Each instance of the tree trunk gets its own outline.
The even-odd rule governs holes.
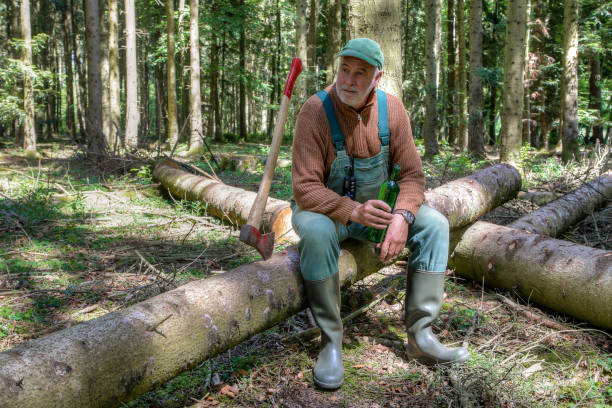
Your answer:
[[[568,228],[607,202],[612,196],[612,171],[604,174],[597,179],[584,185],[584,186],[522,217],[509,225],[510,227],[534,233],[555,237],[559,236]]]
[[[341,32],[342,4],[342,0],[328,0],[328,34],[326,52],[326,85],[334,82],[335,76],[337,69],[337,59],[336,55],[341,51]]]
[[[119,13],[118,0],[108,0],[109,10],[108,51],[109,49],[109,79],[110,101],[110,133],[106,135],[109,147],[113,151],[123,142],[118,139],[119,135],[119,131],[122,127],[121,116],[121,88],[120,73],[119,50]]]
[[[85,0],[87,57],[88,85],[87,127],[88,154],[96,161],[100,160],[105,153],[105,140],[102,131],[102,91],[100,59],[100,31],[99,8],[98,0]]]
[[[174,0],[166,0],[167,39],[167,69],[166,73],[167,77],[167,118],[168,122],[167,133],[167,140],[171,151],[178,141],[177,101],[176,88],[175,46],[175,33],[174,10]]]
[[[138,147],[139,110],[138,107],[138,75],[137,71],[138,65],[137,58],[136,33],[135,0],[125,0],[125,17],[126,39],[126,119],[125,142],[125,147]]]
[[[367,37],[379,43],[384,56],[384,73],[379,83],[379,88],[402,99],[402,54],[400,44],[402,43],[401,0],[391,0],[375,2],[367,0],[352,0],[348,3],[347,26],[351,38]]]
[[[449,220],[451,228],[458,228],[468,224],[504,202],[514,197],[521,187],[521,178],[517,170],[508,165],[500,164],[485,169],[463,178],[448,183],[425,193],[426,203],[442,212]],[[207,204],[209,214],[229,221],[234,224],[242,225],[246,222],[256,193],[227,185],[207,178],[197,176],[178,169],[176,165],[164,161],[158,163],[153,172],[153,177],[169,190],[173,196],[183,199],[201,201]],[[267,231],[274,231],[277,237],[292,234],[286,239],[295,240],[295,236],[291,229],[289,202],[268,198],[262,227]]]
[[[37,157],[37,145],[36,147],[37,138],[35,126],[34,93],[33,82],[30,72],[32,65],[31,27],[30,8],[30,0],[21,0],[20,20],[21,24],[21,36],[24,42],[23,46],[22,57],[23,64],[25,68],[25,72],[23,78],[23,106],[25,116],[24,121],[24,128],[23,147],[27,157]]]
[[[425,157],[432,157],[439,153],[438,144],[438,94],[440,63],[441,35],[441,0],[426,0],[425,9],[426,28],[425,49],[426,83],[424,136],[425,146]]]
[[[77,109],[77,119],[79,127],[79,135],[76,139],[83,143],[87,140],[86,123],[87,107],[86,103],[87,99],[87,61],[82,41],[78,41],[81,31],[76,27],[80,27],[77,23],[75,15],[74,4],[71,0],[70,4],[72,11],[71,30],[72,34],[71,38],[72,42],[72,46],[76,63],[75,70],[78,87],[77,91],[75,92]]]
[[[191,108],[190,125],[191,133],[189,147],[190,151],[195,152],[202,150],[203,146],[203,131],[202,122],[200,82],[200,55],[199,18],[199,0],[190,0],[190,63],[191,67],[190,72],[190,104]]]
[[[295,247],[276,253],[269,260],[244,265],[221,275],[193,282],[124,309],[26,343],[0,354],[0,382],[6,386],[0,388],[0,405],[7,408],[86,407],[116,407],[203,361],[216,355],[287,318],[307,306],[299,269],[299,256]],[[338,262],[342,285],[347,286],[382,268],[369,244],[349,240],[343,243]],[[484,189],[503,191],[492,173],[505,178],[519,178],[512,194],[501,193],[509,197],[517,192],[520,179],[515,169],[502,165],[486,169],[466,184],[478,188],[477,178],[488,184]],[[468,210],[476,217],[490,206],[490,201],[481,209],[473,208],[469,190],[460,185],[460,195],[469,201],[463,203],[459,200],[452,202],[460,212]],[[451,220],[463,219],[452,207],[443,212],[452,214]],[[500,196],[491,196],[492,202],[500,202]]]
[[[296,22],[295,26],[296,34],[296,55],[305,65],[308,57],[307,30],[307,23],[306,18],[308,6],[308,0],[296,0]],[[295,86],[296,92],[295,92],[298,102],[298,106],[301,106],[309,96],[308,94],[307,83],[303,78],[298,78]]]
[[[100,0],[100,19],[101,33],[100,37],[101,61],[102,100],[102,132],[104,133],[106,142],[112,149],[114,145],[110,139],[113,127],[111,118],[110,79],[109,46],[109,30],[105,20],[105,15],[104,6],[107,2],[104,0]],[[110,13],[111,9],[109,7],[109,20],[112,20]],[[114,0],[110,0],[111,4]],[[115,12],[117,12],[115,4]]]
[[[500,160],[512,164],[518,161],[522,137],[523,90],[525,39],[526,9],[526,0],[509,0],[507,7],[507,20],[505,46],[504,81],[501,135],[502,141],[500,152]]]
[[[246,22],[246,16],[244,8],[245,5],[244,0],[240,0],[240,6],[242,18],[241,25],[239,43],[239,56],[240,72],[239,95],[239,135],[242,140],[246,140],[247,134],[247,122],[246,111],[247,107],[246,94],[246,87],[247,83],[246,72],[246,32],[245,28]]]
[[[591,138],[591,142],[599,141],[600,144],[603,144],[603,129],[602,122],[603,117],[602,112],[601,87],[600,83],[601,79],[601,67],[599,54],[596,54],[591,59],[590,66],[589,89],[589,108],[595,110],[598,116],[598,123],[593,125],[593,133]]]
[[[317,38],[318,18],[319,0],[310,0],[309,28],[308,31],[307,58],[306,64],[308,72],[307,79],[307,93],[310,95],[318,91],[318,68],[316,60]]]
[[[481,158],[485,158],[484,141],[483,93],[483,87],[481,77],[483,54],[483,38],[482,19],[483,15],[482,0],[471,0],[470,5],[470,73],[469,89],[470,93],[469,104],[469,152],[476,157]]]
[[[612,252],[578,245],[511,228],[479,221],[468,228],[461,234],[457,233],[458,241],[451,256],[451,265],[458,274],[489,286],[516,291],[531,301],[607,329],[612,329],[612,303],[609,298],[612,291]]]
[[[580,160],[579,153],[578,132],[578,39],[579,7],[578,0],[565,0],[564,7],[563,32],[563,59],[562,92],[561,97],[563,102],[562,115],[562,158],[565,163],[571,160]]]
[[[467,109],[467,84],[466,61],[466,44],[464,0],[457,0],[456,18],[457,16],[458,58],[457,76],[458,84],[457,88],[459,105],[458,107],[459,137],[458,148],[462,152],[467,150],[469,141]]]
[[[457,123],[456,90],[455,86],[456,82],[455,76],[456,64],[456,51],[455,28],[455,4],[454,0],[447,0],[447,45],[446,49],[447,57],[447,96],[446,100],[447,108],[447,141],[450,146],[455,143],[457,135]]]

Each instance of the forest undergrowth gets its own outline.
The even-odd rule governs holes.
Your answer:
[[[346,323],[344,341],[345,383],[339,391],[326,392],[313,388],[311,368],[317,355],[318,337],[302,333],[313,326],[306,310],[148,393],[123,405],[131,408],[160,407],[254,406],[269,407],[560,407],[602,407],[612,405],[612,339],[610,333],[533,305],[512,292],[500,292],[460,278],[449,269],[443,311],[433,327],[444,344],[468,346],[472,356],[464,366],[424,366],[407,359],[402,346],[405,339],[403,317],[405,261],[398,261],[343,292],[343,315],[358,312]],[[206,278],[259,259],[256,252],[238,240],[239,228],[207,215],[206,205],[179,200],[164,192],[151,178],[151,167],[146,156],[117,157],[96,168],[87,165],[81,153],[56,142],[40,144],[41,160],[26,160],[20,151],[8,148],[0,151],[0,352],[21,343],[128,306],[192,280]],[[490,222],[506,224],[609,170],[609,149],[590,151],[580,163],[561,164],[557,156],[524,148],[521,155],[522,195],[484,216]],[[225,183],[256,191],[268,146],[247,143],[210,146],[216,157],[178,158],[207,171],[214,171]],[[445,148],[439,156],[424,161],[428,189],[468,174],[496,159],[495,150],[490,150],[488,160],[476,161]],[[612,206],[608,205],[584,219],[559,238],[608,250],[612,247]],[[285,200],[291,196],[290,166],[277,169],[271,195]],[[290,147],[283,145],[280,159],[290,162]],[[231,157],[256,157],[232,165]]]

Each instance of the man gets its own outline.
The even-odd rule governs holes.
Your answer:
[[[384,58],[378,43],[366,38],[350,40],[339,54],[340,64],[336,83],[308,99],[298,115],[293,146],[292,180],[294,193],[292,223],[301,240],[299,244],[301,271],[310,308],[321,331],[321,348],[313,373],[315,384],[321,388],[332,389],[340,387],[343,381],[342,348],[342,324],[340,314],[340,292],[338,270],[339,244],[348,237],[366,241],[368,227],[380,229],[388,228],[384,241],[377,245],[380,261],[387,261],[396,256],[406,245],[411,252],[408,268],[405,318],[408,336],[408,356],[427,362],[463,362],[470,356],[465,348],[450,349],[441,345],[431,331],[431,323],[438,315],[442,302],[449,239],[448,220],[429,206],[423,205],[425,178],[412,136],[409,120],[402,103],[399,99],[376,89],[382,75]],[[388,177],[390,166],[401,164],[400,191],[393,213],[385,202],[376,200],[378,188]],[[356,186],[354,200],[345,194],[343,179],[351,167],[354,171]]]

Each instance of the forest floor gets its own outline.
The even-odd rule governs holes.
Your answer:
[[[124,405],[133,408],[158,407],[374,407],[597,407],[612,406],[612,334],[537,306],[511,292],[501,292],[458,277],[449,269],[443,311],[433,326],[442,344],[468,346],[472,357],[462,366],[425,366],[408,359],[403,350],[404,332],[403,311],[405,262],[398,261],[343,292],[343,315],[362,309],[362,313],[345,324],[344,347],[345,383],[341,389],[329,393],[313,387],[311,368],[316,358],[319,339],[294,335],[313,326],[306,310],[278,325]],[[89,166],[82,153],[59,142],[40,143],[41,160],[25,160],[21,151],[8,146],[0,151],[0,352],[33,338],[115,311],[187,282],[215,275],[259,258],[255,251],[238,241],[239,229],[207,215],[205,205],[178,200],[165,193],[151,178],[151,167],[144,158],[127,157],[106,160],[103,169]],[[561,166],[557,157],[524,149],[521,156],[524,194],[484,216],[489,221],[504,225],[537,208],[546,200],[571,191],[609,169],[607,148],[590,154],[580,163]],[[561,239],[609,250],[612,246],[612,206],[608,205],[571,228]],[[471,173],[487,163],[475,162],[446,148],[438,157],[424,163],[428,189]],[[207,171],[214,170],[225,183],[256,191],[263,169],[260,161],[227,165],[220,159],[210,167],[205,159],[178,158]],[[266,156],[268,147],[261,144],[211,145],[217,157]],[[285,200],[291,196],[290,167],[277,169],[271,195]],[[280,160],[290,162],[290,147],[283,145]],[[526,312],[538,313],[541,319],[531,319]],[[492,149],[489,160],[496,159]]]

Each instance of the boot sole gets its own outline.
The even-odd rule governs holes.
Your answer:
[[[335,383],[328,383],[320,381],[316,378],[313,377],[313,380],[316,386],[323,389],[334,390],[340,388],[343,383],[343,379],[339,382]]]

